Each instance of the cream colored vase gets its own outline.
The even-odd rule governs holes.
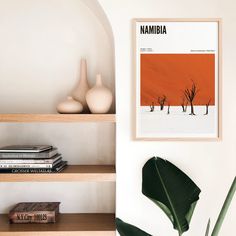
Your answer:
[[[77,114],[82,112],[83,111],[83,107],[81,103],[75,100],[70,96],[68,96],[66,101],[65,101],[61,103],[57,106],[57,111],[62,114]]]
[[[84,109],[84,112],[88,112],[88,108],[86,100],[86,95],[89,89],[90,89],[89,86],[87,78],[87,64],[85,59],[81,59],[80,70],[80,78],[79,82],[77,86],[72,93],[72,96],[74,99],[82,104]]]
[[[86,96],[86,100],[90,110],[93,113],[103,114],[108,112],[111,106],[112,102],[112,95],[111,91],[102,84],[102,79],[100,74],[96,76],[96,84],[93,88],[89,90]]]

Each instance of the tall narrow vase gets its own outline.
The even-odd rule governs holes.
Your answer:
[[[81,59],[80,68],[80,78],[77,86],[72,93],[72,97],[83,105],[84,111],[84,112],[88,112],[88,106],[86,100],[86,93],[88,92],[89,88],[89,86],[87,78],[87,64],[85,59]]]

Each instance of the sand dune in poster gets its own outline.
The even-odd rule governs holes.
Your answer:
[[[138,115],[138,132],[144,137],[217,137],[217,104],[215,92],[215,54],[142,54],[140,60],[141,60],[140,71],[140,88],[141,92],[140,101],[140,105]],[[195,86],[195,94],[192,103],[186,98],[186,90],[191,96],[193,85]],[[166,97],[162,110],[159,100],[164,96]]]
[[[193,82],[196,84],[198,92],[194,100],[194,105],[205,105],[210,99],[210,106],[215,104],[215,54],[141,54],[141,106],[148,106],[152,104],[158,105],[158,97],[164,95],[167,97],[168,103],[172,106],[180,106],[183,99],[183,91],[187,88],[191,87]]]

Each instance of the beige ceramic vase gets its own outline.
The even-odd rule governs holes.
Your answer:
[[[91,89],[90,89],[86,95],[86,100],[88,105],[91,112],[95,114],[103,114],[108,112],[111,106],[112,102],[112,94],[110,90],[102,84],[102,79],[100,74],[99,73],[96,77],[96,82],[95,86]]]
[[[88,112],[88,108],[86,100],[86,95],[89,89],[90,89],[89,86],[87,78],[87,64],[85,59],[81,59],[80,70],[80,78],[79,82],[77,86],[72,93],[72,96],[74,99],[82,104],[84,109],[84,112]]]
[[[70,96],[68,96],[66,101],[65,101],[61,103],[57,106],[57,111],[62,114],[77,114],[82,112],[83,111],[83,107],[81,103],[75,100]]]

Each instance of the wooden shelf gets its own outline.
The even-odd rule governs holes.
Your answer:
[[[108,122],[115,123],[116,119],[115,114],[0,114],[0,122]]]
[[[1,173],[0,176],[0,182],[75,182],[80,181],[89,182],[93,181],[94,182],[115,182],[116,178],[115,170],[115,166],[105,165],[71,165],[61,172],[57,173],[50,173],[24,174],[22,173],[18,174],[6,173]]]
[[[115,236],[115,214],[60,214],[58,221],[54,224],[9,224],[7,215],[0,215],[0,236]]]

